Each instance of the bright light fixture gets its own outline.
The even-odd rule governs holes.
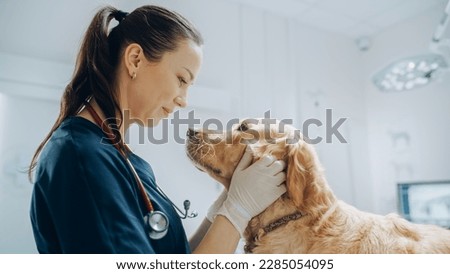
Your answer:
[[[396,91],[409,90],[416,87],[423,86],[427,84],[438,76],[441,70],[448,68],[447,62],[443,56],[439,54],[430,53],[428,54],[402,59],[391,64],[376,74],[373,78],[374,84],[382,91]]]
[[[450,20],[450,0],[449,1],[445,9],[444,14],[433,36],[430,46],[430,53],[405,58],[392,63],[374,75],[372,79],[373,83],[382,91],[398,91],[407,90],[426,85],[439,76],[440,72],[449,68],[450,56],[450,39],[441,39]]]

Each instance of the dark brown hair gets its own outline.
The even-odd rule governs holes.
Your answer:
[[[137,43],[142,47],[145,57],[152,62],[160,61],[164,53],[176,50],[180,41],[187,39],[194,41],[199,46],[203,44],[202,36],[191,23],[178,13],[157,6],[147,5],[139,8],[128,14],[109,6],[101,8],[95,15],[86,32],[77,57],[74,73],[72,79],[65,89],[61,100],[59,116],[48,134],[38,147],[32,159],[28,172],[30,182],[32,178],[32,173],[37,163],[38,156],[53,133],[65,119],[78,113],[86,100],[90,97],[94,98],[106,117],[106,122],[114,134],[114,141],[124,148],[122,138],[118,129],[121,123],[115,123],[116,114],[119,113],[121,122],[123,118],[117,94],[115,77],[120,59],[126,46],[132,43]],[[109,25],[112,19],[117,19],[120,23],[109,31]]]

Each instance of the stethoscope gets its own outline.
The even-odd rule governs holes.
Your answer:
[[[142,182],[133,165],[118,144],[113,144],[122,155],[131,169],[137,183],[141,195],[144,201],[147,211],[146,215],[144,217],[144,222],[150,238],[154,240],[158,240],[162,238],[167,234],[169,226],[169,221],[168,217],[164,212],[154,209],[153,205],[146,191]],[[181,219],[192,218],[196,217],[198,213],[194,211],[190,214],[187,213],[190,207],[190,200],[185,200],[183,204],[184,206],[184,212],[176,206],[158,186],[156,186],[158,191],[164,199],[166,199],[176,210]],[[100,120],[101,119],[87,100],[84,105],[96,122],[98,126],[102,128],[104,132],[112,135],[110,128]]]

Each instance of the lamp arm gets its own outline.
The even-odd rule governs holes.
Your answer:
[[[437,28],[434,33],[432,40],[432,43],[439,43],[450,21],[450,0],[449,1],[444,11],[444,13]]]

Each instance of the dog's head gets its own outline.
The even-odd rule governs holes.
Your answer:
[[[295,206],[301,208],[305,206],[305,201],[317,199],[314,194],[317,193],[317,180],[321,179],[321,169],[313,147],[304,140],[300,131],[289,125],[278,121],[259,119],[246,119],[235,125],[228,131],[221,132],[213,131],[188,129],[187,136],[186,150],[188,156],[198,169],[207,173],[228,188],[234,171],[244,153],[247,146],[252,150],[254,161],[266,155],[271,155],[279,160],[283,160],[287,163],[286,173],[287,177],[286,184],[288,196]]]

